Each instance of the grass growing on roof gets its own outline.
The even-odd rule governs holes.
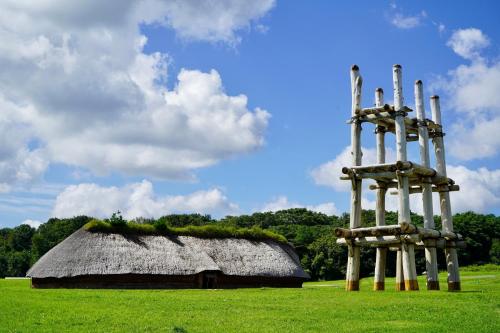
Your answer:
[[[229,226],[217,224],[198,226],[172,227],[161,221],[157,221],[153,224],[141,224],[133,222],[128,222],[124,224],[113,224],[105,220],[93,219],[84,226],[84,229],[91,232],[115,233],[124,234],[147,235],[191,236],[202,238],[240,238],[252,240],[263,240],[270,239],[282,243],[287,243],[287,239],[281,235],[255,226],[250,228],[238,228],[233,226]]]

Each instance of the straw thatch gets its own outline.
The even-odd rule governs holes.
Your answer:
[[[217,239],[203,239],[187,236],[172,237],[148,235],[125,235],[109,233],[91,232],[80,229],[48,252],[28,271],[27,276],[32,278],[33,286],[38,287],[48,286],[53,287],[145,287],[202,287],[205,275],[209,273],[217,282],[211,281],[210,286],[225,287],[252,286],[257,285],[296,286],[309,277],[302,269],[298,258],[291,246],[270,240],[257,241],[231,238]]]

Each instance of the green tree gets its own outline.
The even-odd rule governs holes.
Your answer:
[[[30,250],[31,248],[31,241],[32,237],[36,230],[28,225],[24,224],[19,226],[12,229],[7,238],[7,247],[13,251],[17,251]]]
[[[91,220],[91,218],[86,216],[77,216],[77,217],[66,219],[51,218],[45,223],[39,226],[32,239],[32,264],[39,259],[39,258],[53,247]]]

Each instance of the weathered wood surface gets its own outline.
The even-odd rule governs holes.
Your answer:
[[[350,239],[342,238],[337,239],[336,243],[344,245],[349,244],[353,244],[361,246],[385,246],[389,245],[398,244],[402,242],[409,242],[416,243],[421,241],[421,237],[416,234],[411,235],[399,235],[377,236],[370,236],[358,237]]]
[[[402,252],[400,247],[397,251],[396,266],[396,268],[395,289],[398,291],[404,291],[405,289],[404,276],[403,271],[403,267]]]
[[[396,111],[395,121],[396,143],[396,157],[398,162],[407,162],[407,147],[406,136],[405,115],[401,111],[403,106],[402,77],[402,70],[400,65],[393,65],[394,104]],[[401,253],[403,268],[403,273],[405,286],[405,290],[418,290],[418,286],[414,252],[414,245],[410,244],[406,244],[402,248]],[[410,213],[409,194],[409,181],[406,175],[398,173],[398,200],[399,206],[398,223],[402,223],[411,221]]]
[[[376,249],[376,260],[374,276],[374,283],[373,290],[385,290],[385,275],[386,265],[387,249],[380,247]],[[377,190],[376,199],[376,226],[385,226],[385,198],[387,189],[382,187]],[[385,164],[386,153],[385,146],[385,136],[386,128],[381,126],[377,126],[376,131],[377,162],[380,164]],[[383,91],[381,87],[375,90],[375,104],[378,108],[382,107],[384,98],[383,97]]]
[[[439,186],[432,186],[431,188],[432,192],[455,191],[459,191],[460,189],[459,185],[443,185]],[[420,193],[424,192],[421,186],[415,186],[417,187],[412,186],[411,188],[410,186],[409,193],[411,194]],[[392,195],[396,195],[399,193],[396,191],[391,191],[390,194]],[[376,190],[377,188],[375,187],[370,187],[371,190]]]
[[[359,290],[360,247],[354,246],[350,246],[349,251],[346,278],[346,290],[351,291]],[[360,227],[361,222],[361,199],[362,183],[361,179],[354,179],[351,191],[351,203],[350,226],[352,228]],[[357,121],[353,121],[351,125],[351,141],[352,165],[357,166],[361,165],[362,160],[361,141],[361,122]],[[356,114],[356,110],[360,109],[361,105],[361,99],[362,79],[360,75],[358,66],[354,65],[351,69],[352,108],[350,113],[354,117]]]
[[[409,234],[417,234],[424,238],[435,238],[456,239],[460,239],[463,237],[459,234],[454,232],[440,231],[434,229],[418,227],[412,224],[405,222],[397,225],[388,225],[350,229],[342,228],[335,228],[334,231],[335,235],[339,238],[351,238],[371,236],[383,236]]]
[[[364,173],[392,172],[399,171],[413,171],[413,173],[423,176],[432,177],[436,176],[438,174],[437,171],[427,166],[421,165],[414,162],[406,161],[398,161],[395,163],[382,163],[378,164],[361,166],[343,167],[341,171],[345,174],[355,173],[356,175],[360,175]]]
[[[388,163],[363,166],[343,167],[341,172],[347,176],[342,176],[339,178],[343,180],[360,179],[372,179],[388,183],[387,184],[386,188],[392,188],[397,187],[397,180],[399,175],[405,176],[408,180],[409,186],[420,185],[429,182],[434,185],[452,185],[456,182],[452,179],[438,173],[436,170],[418,164],[413,162],[405,161],[399,161],[395,163]],[[377,189],[376,187],[370,186],[370,189]],[[441,190],[445,191],[446,187]]]
[[[377,106],[370,108],[365,108],[356,110],[356,115],[361,116],[373,114],[379,114],[383,112],[394,112],[394,106],[392,105],[380,103],[375,105]]]
[[[467,243],[463,240],[446,240],[441,238],[439,239],[424,239],[420,241],[415,243],[415,249],[421,250],[427,247],[434,247],[438,249],[453,248],[463,249],[467,248]],[[392,244],[388,246],[388,251],[400,251],[400,244]]]
[[[430,168],[429,145],[429,140],[428,129],[425,120],[425,113],[423,93],[423,86],[422,81],[418,80],[415,84],[415,101],[417,117],[419,124],[419,138],[420,158],[423,167]],[[439,290],[438,269],[436,247],[425,247],[426,269],[426,284],[428,290]],[[429,179],[424,179],[428,182],[423,183],[420,187],[422,195],[422,199],[424,223],[424,228],[433,230],[435,228],[432,197],[433,189]]]
[[[350,238],[370,236],[395,235],[399,235],[405,233],[411,233],[417,229],[412,224],[404,223],[396,225],[387,225],[371,227],[367,227],[351,229],[341,228],[337,228],[333,231],[337,237]]]
[[[456,248],[446,248],[445,251],[448,275],[448,290],[453,291],[460,290],[460,278],[457,253]],[[442,230],[446,232],[453,232],[453,225],[451,207],[450,196],[448,191],[439,192],[441,214]],[[436,161],[436,170],[441,174],[445,176],[447,175],[446,167],[444,143],[442,136],[437,136],[433,138]],[[431,109],[433,121],[438,125],[442,125],[439,97],[437,96],[431,96]]]

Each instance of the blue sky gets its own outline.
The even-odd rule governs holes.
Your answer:
[[[3,132],[0,154],[0,226],[14,226],[26,221],[34,225],[52,216],[63,217],[84,214],[104,217],[119,209],[129,218],[180,212],[200,212],[219,216],[302,206],[329,214],[340,214],[348,209],[347,185],[337,180],[340,165],[348,164],[349,126],[344,123],[350,116],[349,67],[356,62],[363,76],[363,106],[372,106],[375,87],[384,87],[387,102],[392,101],[391,65],[402,64],[406,105],[413,106],[413,82],[422,78],[426,98],[435,93],[441,96],[450,175],[461,185],[462,193],[452,193],[453,210],[500,213],[499,131],[500,127],[500,34],[497,2],[367,1],[351,2],[315,1],[224,1],[213,3],[194,1],[111,1],[104,7],[98,0],[71,4],[55,0],[32,6],[26,1],[6,1],[0,7],[0,65],[6,69],[0,76],[0,128]],[[374,139],[371,126],[364,126],[363,139],[366,161],[373,157]],[[365,191],[364,207],[373,208],[373,195]],[[420,212],[420,197],[413,197],[412,210]],[[412,146],[409,156],[418,159],[418,151]]]

